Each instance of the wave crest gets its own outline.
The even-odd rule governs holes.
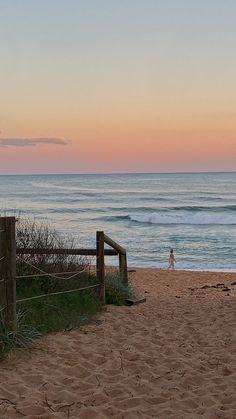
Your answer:
[[[157,213],[148,214],[142,215],[129,215],[129,220],[141,223],[160,224],[176,224],[207,225],[236,225],[236,216],[223,213],[219,214],[212,213],[206,212],[199,212],[189,215],[165,215]]]

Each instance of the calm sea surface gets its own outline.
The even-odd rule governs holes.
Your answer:
[[[79,247],[95,247],[95,230],[103,230],[112,238],[128,249],[129,266],[167,267],[170,246],[174,248],[177,260],[176,269],[188,269],[236,271],[236,173],[199,173],[197,174],[148,174],[64,175],[6,176],[0,176],[0,208],[2,213],[6,211],[8,215],[20,212],[24,215],[41,219],[47,219],[60,232],[73,235],[78,242]],[[116,258],[109,259],[108,263],[116,262]]]

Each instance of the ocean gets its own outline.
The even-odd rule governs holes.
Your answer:
[[[0,176],[0,209],[2,214],[15,214],[47,221],[60,232],[66,235],[72,235],[79,247],[95,247],[96,237],[96,230],[102,230],[113,239],[127,249],[129,266],[166,268],[168,264],[169,250],[173,247],[177,261],[175,269],[225,271],[236,271],[236,172],[232,173],[192,173],[164,174],[99,174]],[[117,264],[117,257],[107,259],[107,264]]]

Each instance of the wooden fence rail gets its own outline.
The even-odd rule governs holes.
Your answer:
[[[126,250],[109,237],[102,231],[97,231],[96,236],[96,249],[69,249],[59,248],[55,249],[39,248],[16,248],[15,217],[0,217],[0,314],[7,328],[12,331],[16,331],[16,304],[20,301],[16,301],[16,255],[21,255],[26,254],[30,255],[41,254],[51,255],[55,254],[60,255],[69,255],[96,256],[96,276],[98,284],[98,297],[101,304],[105,304],[105,256],[119,256],[119,270],[121,274],[123,282],[128,283],[127,261]],[[110,249],[104,248],[105,244],[110,245]],[[73,291],[78,291],[81,289],[77,289]],[[50,295],[56,295],[56,292]],[[41,296],[36,297],[35,298],[40,298]]]
[[[120,273],[124,282],[124,283],[128,283],[128,279],[127,260],[126,249],[125,249],[118,244],[105,234],[102,232],[104,236],[104,242],[115,249],[119,255],[119,265]]]
[[[24,254],[28,254],[33,255],[37,254],[54,255],[52,254],[61,255],[72,255],[91,256],[96,256],[97,254],[97,250],[95,249],[69,249],[63,248],[59,249],[35,248],[17,248],[16,253],[20,255]],[[104,255],[107,256],[114,256],[119,255],[117,251],[113,249],[104,249]]]

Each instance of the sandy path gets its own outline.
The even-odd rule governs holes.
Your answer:
[[[38,347],[31,351],[14,354],[11,361],[0,365],[0,418],[45,418],[79,418],[83,419],[104,418],[128,419],[151,418],[179,419],[216,418],[232,419],[236,417],[236,285],[231,285],[236,279],[236,274],[227,274],[159,271],[154,269],[139,269],[131,276],[137,290],[148,299],[146,303],[131,307],[120,307],[108,306],[106,311],[91,324],[80,329],[51,335],[41,340]],[[200,288],[205,285],[215,285],[222,282],[232,290],[223,292],[223,287]]]

